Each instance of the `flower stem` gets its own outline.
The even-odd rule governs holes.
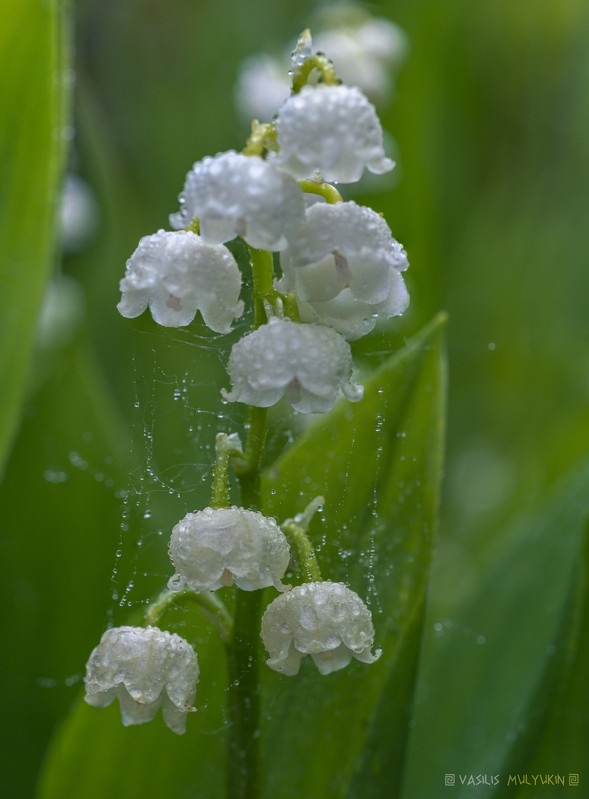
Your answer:
[[[254,328],[258,328],[267,322],[266,303],[271,302],[277,298],[278,294],[274,288],[273,282],[274,274],[274,267],[272,253],[267,251],[249,247],[250,261],[252,270],[253,282],[254,320]]]
[[[337,85],[341,83],[337,76],[332,62],[326,56],[321,53],[315,53],[306,58],[304,61],[295,71],[292,78],[292,90],[296,95],[307,83],[311,72],[315,69],[320,73],[321,78],[321,82],[327,85]]]
[[[335,204],[343,201],[343,197],[339,192],[332,184],[310,180],[304,180],[299,182],[300,187],[304,193],[316,194],[322,197],[330,204]]]
[[[145,619],[148,625],[158,626],[167,611],[173,606],[180,606],[186,603],[191,603],[197,606],[204,616],[216,626],[220,634],[221,639],[226,646],[231,642],[233,633],[233,619],[223,602],[212,592],[195,593],[187,588],[174,592],[165,589],[154,602],[150,604],[145,613]]]
[[[230,720],[227,799],[259,799],[259,758],[260,718],[259,679],[260,629],[262,593],[258,591],[236,590],[234,633],[228,652],[229,684],[228,696]],[[243,459],[234,465],[240,485],[242,507],[252,509],[261,509],[261,471],[267,431],[267,409],[249,406],[248,432]],[[266,303],[277,295],[273,286],[273,262],[271,253],[250,247],[253,281],[254,311],[254,327],[258,328],[267,321]]]
[[[304,511],[291,519],[287,519],[281,526],[289,542],[294,550],[300,569],[305,571],[307,579],[311,581],[321,581],[322,577],[318,562],[312,545],[307,533],[312,517],[323,506],[324,498],[319,496],[312,500]]]

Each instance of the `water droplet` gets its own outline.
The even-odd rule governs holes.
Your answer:
[[[46,470],[43,474],[43,478],[47,481],[53,483],[60,483],[64,482],[68,479],[68,475],[65,471],[53,470]]]

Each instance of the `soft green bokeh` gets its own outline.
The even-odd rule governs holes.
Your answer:
[[[574,629],[557,618],[576,588],[564,556],[573,558],[589,503],[588,491],[563,493],[569,508],[552,528],[541,521],[557,504],[544,498],[587,453],[589,443],[587,318],[589,227],[589,10],[585,0],[466,1],[402,0],[371,4],[370,11],[397,21],[407,33],[412,47],[382,121],[398,144],[399,178],[394,190],[361,197],[382,211],[410,256],[411,309],[390,338],[400,344],[441,308],[449,310],[449,428],[441,536],[434,563],[417,720],[408,767],[423,788],[461,795],[443,787],[443,771],[462,773],[476,767],[504,768],[490,756],[501,749],[524,769],[582,771],[562,750],[581,752],[588,701],[574,664],[576,649],[554,641],[558,630]],[[146,320],[121,320],[114,308],[125,261],[141,236],[166,225],[189,165],[203,155],[241,145],[248,130],[233,108],[232,91],[239,63],[249,53],[281,47],[309,23],[315,4],[175,0],[85,1],[75,5],[75,135],[69,163],[92,187],[99,203],[99,228],[84,250],[64,258],[64,270],[78,281],[85,294],[86,319],[66,346],[38,349],[24,406],[15,408],[28,370],[27,355],[42,286],[48,274],[51,173],[47,160],[57,65],[47,2],[7,3],[1,44],[13,54],[2,60],[2,204],[26,230],[21,236],[3,215],[1,269],[13,269],[13,246],[25,243],[29,261],[10,295],[2,295],[2,354],[17,367],[2,374],[2,399],[23,420],[0,493],[4,574],[2,598],[3,657],[0,666],[7,726],[0,794],[29,797],[51,732],[77,699],[86,655],[111,617],[119,624],[167,579],[165,532],[180,515],[207,500],[215,417],[224,430],[241,421],[240,413],[217,402],[224,369],[206,332],[167,333]],[[473,650],[484,673],[495,674],[516,641],[529,658],[543,645],[556,647],[553,677],[536,660],[530,672],[556,703],[551,712],[576,747],[552,748],[550,731],[534,731],[533,717],[521,721],[544,743],[536,756],[503,740],[508,730],[475,709],[491,689],[468,671]],[[518,598],[512,583],[529,551],[530,584],[554,599],[549,610],[540,602],[527,647],[518,624],[518,610],[533,607],[525,580]],[[568,542],[559,561],[535,552],[538,530]],[[6,180],[16,159],[12,136],[20,129],[19,143],[30,150],[29,169],[17,182]],[[483,619],[506,625],[482,646],[459,632],[482,627]],[[439,728],[428,721],[443,696],[451,668],[458,701],[447,703]],[[573,659],[570,691],[557,689],[565,655]],[[357,349],[374,354],[385,342],[379,333]],[[453,762],[445,764],[446,730],[453,730]],[[276,430],[272,444],[277,452],[290,433]],[[510,695],[496,682],[489,697]],[[119,605],[132,578],[129,607]],[[448,622],[454,624],[451,636],[435,632]],[[124,491],[139,491],[126,505]]]

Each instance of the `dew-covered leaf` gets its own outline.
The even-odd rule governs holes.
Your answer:
[[[29,371],[29,362],[39,309],[51,262],[53,239],[53,223],[60,163],[63,119],[63,52],[61,6],[57,0],[42,3],[37,0],[9,0],[3,5],[0,32],[0,61],[4,66],[0,79],[0,404],[0,471],[3,465],[20,416],[20,407]]]
[[[447,619],[434,619],[425,640],[416,715],[403,797],[434,795],[443,789],[448,796],[467,796],[469,777],[487,780],[477,785],[477,796],[498,797],[517,795],[517,782],[508,783],[510,775],[586,772],[588,690],[586,686],[587,641],[586,632],[586,597],[586,578],[581,534],[588,505],[589,468],[588,464],[566,479],[542,509],[516,524],[502,539],[508,543],[481,575],[475,587]],[[444,775],[455,774],[456,788],[444,787]]]
[[[263,673],[263,741],[265,769],[265,796],[362,799],[398,796],[412,698],[437,512],[441,462],[445,378],[442,347],[443,317],[438,318],[420,335],[378,369],[366,384],[364,400],[356,405],[342,404],[308,430],[265,476],[266,510],[278,516],[298,513],[317,494],[325,498],[323,517],[315,520],[310,533],[316,547],[324,578],[345,582],[370,605],[376,630],[376,645],[384,650],[380,660],[369,666],[354,662],[346,669],[323,678],[311,662],[304,662],[298,677],[285,677],[266,669]]]

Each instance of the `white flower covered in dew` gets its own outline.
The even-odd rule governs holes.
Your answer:
[[[334,329],[312,324],[301,324],[274,317],[266,324],[248,334],[233,346],[228,363],[228,370],[232,384],[232,391],[221,391],[224,398],[231,402],[240,402],[259,407],[268,407],[275,404],[284,396],[294,409],[303,413],[325,413],[334,405],[340,389],[350,401],[359,401],[363,395],[363,387],[352,382],[352,357],[349,344]]]
[[[193,320],[198,309],[209,328],[218,333],[229,333],[233,319],[242,315],[244,305],[239,299],[241,287],[241,273],[234,258],[227,248],[221,245],[206,243],[200,236],[188,231],[168,232],[160,231],[155,234],[143,237],[136,250],[127,262],[126,273],[120,284],[122,297],[117,307],[122,315],[129,318],[137,317],[149,306],[154,320],[161,325],[171,327],[185,326]]]
[[[373,655],[374,630],[370,611],[358,595],[343,584],[325,581],[308,583],[296,587],[272,601],[263,614],[261,636],[270,657],[266,662],[270,668],[289,676],[298,674],[301,660],[306,654],[311,656],[321,674],[325,675],[343,668],[354,658],[365,663],[373,663],[381,654],[380,649]]]
[[[187,713],[192,712],[199,672],[196,654],[190,645],[180,636],[152,627],[138,627],[124,626],[107,630],[103,635],[99,644],[92,652],[86,667],[85,686],[86,690],[85,701],[95,707],[106,707],[118,698],[124,726],[141,724],[152,720],[161,706],[165,723],[174,733],[181,734],[185,733]]]
[[[304,86],[299,93],[291,95],[279,111],[276,123],[280,151],[272,157],[275,162],[299,179],[313,178],[318,172],[322,180],[329,182],[353,183],[360,180],[365,168],[378,175],[392,170],[395,163],[385,156],[382,129],[373,106],[357,87],[319,84],[315,86]]]
[[[251,591],[274,585],[280,591],[287,590],[281,581],[289,563],[290,551],[285,535],[273,519],[254,511],[236,507],[226,508],[209,508],[193,513],[188,513],[173,529],[169,546],[170,558],[177,572],[167,584],[171,591],[178,591],[186,585],[193,591],[215,590],[234,583],[241,589]]]
[[[283,250],[303,219],[304,205],[302,193],[297,183],[290,175],[259,157],[229,151],[196,163],[188,174],[180,198],[181,210],[170,217],[171,226],[177,229],[187,227],[195,217],[199,219],[201,236],[208,242],[223,243],[241,235],[251,247],[273,251]]]
[[[332,204],[316,203],[307,210],[305,225],[301,229],[299,237],[283,255],[281,261],[284,275],[278,286],[282,291],[294,291],[302,321],[323,323],[333,328],[349,339],[355,339],[368,333],[374,326],[377,318],[384,318],[402,314],[408,306],[409,296],[401,274],[409,265],[405,250],[392,236],[385,220],[375,211],[352,202]]]

